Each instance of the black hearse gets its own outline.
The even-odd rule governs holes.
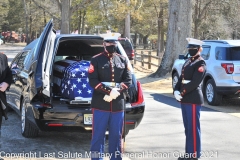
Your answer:
[[[48,22],[39,38],[28,45],[13,59],[10,65],[13,75],[13,80],[10,88],[7,92],[7,100],[9,107],[16,111],[20,116],[22,125],[21,130],[23,137],[34,137],[38,136],[39,130],[44,131],[52,131],[56,130],[69,131],[82,131],[91,130],[91,118],[92,114],[90,106],[91,101],[71,100],[61,97],[59,86],[56,85],[54,79],[54,66],[56,62],[72,57],[82,60],[90,61],[91,57],[103,51],[103,38],[97,35],[86,35],[68,34],[56,35],[52,21]],[[128,92],[130,96],[126,99],[126,107],[125,136],[132,129],[134,129],[138,126],[142,119],[144,114],[145,106],[141,84],[136,79],[131,67],[133,83]],[[127,56],[119,41],[118,44],[118,53],[126,57]]]

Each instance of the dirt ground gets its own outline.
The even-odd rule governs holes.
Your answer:
[[[152,92],[159,93],[169,96],[173,97],[172,92],[173,92],[172,87],[172,79],[170,73],[164,77],[160,78],[153,78],[148,76],[155,72],[157,68],[150,69],[146,69],[146,66],[145,68],[139,65],[134,65],[134,71],[137,78],[141,83],[142,85],[143,90],[146,91]]]

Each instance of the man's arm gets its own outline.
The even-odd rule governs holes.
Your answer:
[[[120,85],[120,89],[121,88],[120,92],[123,92],[127,90],[132,83],[132,79],[131,70],[129,68],[127,59],[125,59],[125,67],[122,77],[122,81]]]
[[[101,83],[98,78],[99,77],[97,61],[97,57],[93,57],[91,60],[90,66],[88,72],[89,83],[92,88],[97,91],[104,94],[109,95],[111,91],[111,88]]]

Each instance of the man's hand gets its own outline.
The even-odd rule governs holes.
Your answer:
[[[0,91],[3,92],[6,90],[9,85],[5,82],[2,82],[0,85]]]
[[[121,94],[118,92],[119,88],[113,88],[110,93],[110,97],[111,95],[112,99],[115,99]]]
[[[174,91],[174,95],[176,100],[179,101],[181,101],[182,97],[179,91]]]
[[[111,102],[112,101],[112,97],[108,95],[105,95],[103,99],[108,102]]]

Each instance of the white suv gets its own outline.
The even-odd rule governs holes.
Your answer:
[[[203,50],[201,54],[205,61],[207,66],[206,74],[203,80],[202,85],[203,92],[205,96],[206,101],[211,105],[220,105],[223,96],[236,97],[240,96],[240,40],[204,40]],[[176,59],[172,68],[172,86],[174,87],[177,82],[179,76],[181,71],[182,65],[189,56],[188,52],[186,55],[179,55],[179,59]]]

